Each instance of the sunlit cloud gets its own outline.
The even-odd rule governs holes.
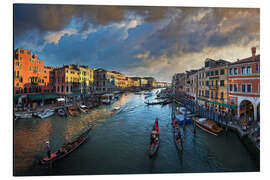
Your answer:
[[[64,36],[66,35],[70,36],[77,33],[77,30],[73,29],[66,29],[56,32],[49,32],[44,38],[45,42],[47,43],[51,43],[58,44],[59,40]]]

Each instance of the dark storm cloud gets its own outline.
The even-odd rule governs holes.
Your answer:
[[[221,47],[232,44],[241,43],[246,44],[251,41],[259,38],[259,9],[249,9],[227,8],[176,8],[180,10],[178,16],[166,26],[158,31],[147,40],[144,47],[151,52],[151,55],[159,56],[165,52],[170,56],[176,55],[180,51],[187,53],[199,52],[206,47]]]
[[[132,12],[139,15],[144,16],[146,21],[154,21],[163,18],[167,11],[167,7],[140,7],[118,6],[103,6],[69,5],[50,5],[28,4],[14,4],[15,29],[15,35],[19,35],[24,32],[34,29],[41,31],[39,32],[50,31],[57,31],[63,28],[71,22],[72,16],[81,19],[84,23],[80,31],[86,30],[90,24],[99,25],[105,25],[112,22],[118,22],[124,19],[127,12]]]

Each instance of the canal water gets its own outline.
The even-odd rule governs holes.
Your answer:
[[[208,172],[236,172],[259,171],[259,166],[235,133],[229,132],[225,135],[217,137],[198,129],[193,135],[193,125],[187,125],[184,130],[182,129],[184,148],[182,153],[178,152],[173,140],[173,133],[171,123],[171,115],[173,103],[165,106],[160,105],[146,106],[144,103],[145,99],[144,95],[139,95],[131,93],[121,95],[119,100],[110,105],[103,105],[93,110],[88,114],[81,114],[76,117],[61,117],[56,114],[48,119],[43,120],[36,118],[30,119],[20,119],[14,122],[14,175],[18,176],[37,175],[82,175],[105,174],[130,174],[153,173],[185,173]],[[94,126],[87,141],[73,152],[64,158],[55,162],[49,166],[40,166],[37,161],[46,155],[45,141],[50,140],[53,151],[57,150],[62,144],[75,138],[86,129],[89,123],[93,124]],[[150,159],[147,152],[150,134],[154,121],[157,116],[159,118],[160,134],[160,146],[156,155]],[[123,107],[121,112],[111,115],[110,112],[114,106],[119,106]]]

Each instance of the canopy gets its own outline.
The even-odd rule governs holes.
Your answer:
[[[33,101],[41,100],[56,99],[58,96],[55,94],[31,94],[27,96],[30,98],[28,99],[31,99]]]
[[[58,98],[57,101],[60,102],[64,102],[66,100],[63,98]]]

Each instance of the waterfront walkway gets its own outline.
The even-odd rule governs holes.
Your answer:
[[[247,125],[243,125],[241,120],[234,116],[230,113],[225,112],[221,112],[217,111],[214,107],[207,108],[202,105],[197,104],[195,101],[186,98],[181,96],[174,96],[174,101],[178,104],[185,107],[192,112],[192,113],[202,117],[205,117],[216,122],[219,126],[223,127],[226,131],[229,129],[236,131],[239,134],[240,138],[247,136],[254,145],[255,147],[259,149],[260,147],[260,135],[258,127],[256,121],[251,124]]]

